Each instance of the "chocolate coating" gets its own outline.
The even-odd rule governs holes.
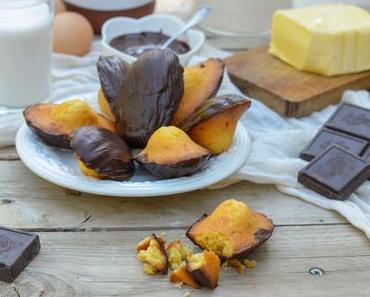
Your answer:
[[[210,281],[210,280],[205,274],[202,268],[199,269],[193,270],[188,270],[188,271],[197,283],[202,287],[206,287],[212,289],[216,288],[218,285],[218,283],[214,283]]]
[[[196,172],[202,169],[207,163],[211,154],[201,157],[179,162],[175,164],[165,164],[147,163],[144,156],[137,156],[135,159],[140,165],[153,175],[162,179],[167,179],[174,178],[191,175]]]
[[[23,110],[23,115],[27,125],[33,133],[37,135],[42,141],[49,145],[66,149],[70,149],[70,135],[66,134],[62,131],[54,124],[49,120],[52,120],[48,117],[50,110],[56,105],[52,104],[36,104],[26,107],[24,111]]]
[[[206,120],[207,120],[213,116],[222,112],[237,105],[246,104],[250,107],[251,101],[244,97],[232,94],[222,96],[214,97],[208,100],[196,109],[193,114],[188,117],[180,126],[181,130],[187,131],[197,124]]]
[[[85,126],[75,131],[72,136],[71,142],[71,146],[74,152],[81,161],[89,168],[95,170],[98,174],[99,178],[120,181],[126,180],[133,176],[134,172],[134,164],[131,150],[123,140],[116,134],[106,129],[95,126]]]
[[[355,155],[336,145],[332,145],[326,152],[313,160],[304,168],[299,172],[298,181],[312,190],[322,195],[332,199],[345,200],[370,176],[370,167],[367,161]]]
[[[0,281],[11,282],[15,279],[36,256],[40,250],[40,243],[38,235],[33,234],[10,229],[4,227],[0,227]]]
[[[156,48],[164,44],[169,38],[169,36],[164,34],[161,32],[143,32],[139,33],[134,33],[122,35],[115,38],[109,44],[116,49],[129,55],[137,57],[141,54],[146,50]],[[177,54],[182,54],[186,53],[190,51],[190,47],[185,41],[176,40],[168,47],[172,50]]]
[[[162,126],[168,125],[179,104],[184,92],[183,73],[183,67],[180,65],[178,57],[169,49],[163,50],[156,49],[146,51],[139,56],[138,60],[131,65],[127,78],[121,89],[119,96],[118,105],[119,116],[118,129],[120,135],[132,148],[141,148],[145,146],[152,133]]]
[[[169,272],[168,271],[169,263],[165,247],[165,241],[163,240],[159,237],[157,237],[155,233],[152,233],[152,235],[158,243],[162,254],[164,255],[165,261],[165,268],[160,272],[165,275]]]
[[[119,58],[115,56],[111,56],[109,57],[100,57],[97,64],[97,68],[102,89],[104,95],[109,105],[110,109],[113,113],[117,120],[118,118],[118,109],[117,104],[119,93],[128,74],[129,65],[125,62]]]
[[[56,134],[45,132],[32,124],[34,123],[27,121],[26,121],[29,128],[31,129],[32,133],[36,134],[42,141],[51,146],[67,149],[71,149],[70,144],[70,135],[63,134],[59,134],[55,133]]]

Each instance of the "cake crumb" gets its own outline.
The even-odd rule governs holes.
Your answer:
[[[237,273],[242,274],[244,273],[246,266],[237,259],[230,259],[232,260],[228,260],[227,263],[228,266],[234,268]]]
[[[254,269],[256,267],[257,263],[255,260],[248,260],[248,259],[244,261],[244,265],[249,269]]]
[[[183,296],[186,297],[191,297],[191,292],[190,291],[186,291]]]

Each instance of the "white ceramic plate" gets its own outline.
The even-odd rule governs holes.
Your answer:
[[[251,141],[249,136],[243,125],[239,124],[235,134],[233,143],[228,151],[216,157],[212,157],[203,170],[190,176],[172,179],[163,180],[157,179],[141,168],[137,168],[134,177],[128,181],[121,182],[97,180],[83,175],[80,171],[73,155],[71,151],[51,147],[43,143],[38,137],[33,134],[24,123],[17,133],[16,142],[16,146],[18,154],[26,166],[32,171],[39,176],[50,182],[66,188],[88,193],[111,196],[132,197],[160,196],[187,192],[210,186],[226,178],[239,169],[248,158],[251,148]],[[90,100],[84,99],[94,106],[93,102],[97,101],[92,94]]]

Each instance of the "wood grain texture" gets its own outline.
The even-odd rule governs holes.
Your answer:
[[[172,196],[153,198],[121,198],[98,196],[91,195],[65,189],[45,181],[33,174],[19,161],[1,161],[0,166],[0,172],[7,172],[0,175],[0,224],[18,228],[60,228],[74,229],[79,228],[143,228],[153,227],[162,228],[172,228],[188,226],[194,219],[211,210],[222,201],[229,198],[235,198],[247,202],[252,208],[263,212],[272,217],[275,223],[280,225],[293,224],[323,224],[342,223],[346,222],[343,218],[334,212],[325,210],[306,203],[298,199],[277,192],[273,186],[265,185],[259,185],[247,182],[240,183],[221,190],[206,190]]]
[[[235,84],[250,97],[257,98],[276,111],[281,114],[290,117],[299,117],[307,115],[326,106],[339,102],[345,90],[370,89],[370,71],[357,74],[345,75],[333,77],[327,77],[312,73],[299,71],[274,57],[268,53],[268,46],[261,47],[236,54],[225,60],[228,73]]]
[[[349,226],[344,226],[314,226],[278,227],[271,239],[252,256],[258,263],[256,269],[247,271],[245,275],[239,275],[232,270],[223,270],[219,286],[216,290],[212,291],[204,289],[199,291],[191,290],[191,296],[295,296],[305,297],[320,296],[331,297],[368,296],[370,265],[369,241],[359,232]],[[42,252],[14,284],[0,284],[0,296],[33,297],[78,297],[87,296],[91,297],[128,296],[182,296],[191,289],[184,287],[180,289],[169,283],[166,277],[161,275],[150,277],[143,274],[141,264],[135,258],[134,245],[142,238],[149,234],[152,230],[144,232],[133,231],[119,232],[79,232],[59,233],[51,232],[41,233]],[[184,234],[184,230],[168,231],[166,235],[167,239],[181,238]],[[313,267],[320,267],[324,272],[324,276],[313,276],[307,272]]]
[[[14,146],[10,146],[6,147],[0,148],[0,161],[3,160],[9,160],[7,161],[15,160],[19,160],[19,159],[18,155]]]

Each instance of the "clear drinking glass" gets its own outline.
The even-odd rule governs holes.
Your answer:
[[[50,73],[51,69],[52,37],[52,23],[54,12],[54,0],[0,0],[0,105],[4,107],[19,108],[45,100],[49,95],[50,91],[51,77]]]
[[[208,4],[212,5],[213,9],[209,17],[202,22],[200,26],[202,30],[206,32],[208,36],[208,41],[214,45],[226,49],[239,49],[255,47],[268,42],[270,37],[270,33],[271,19],[274,12],[278,9],[290,8],[293,0],[205,0],[194,0],[195,9],[204,4]]]

